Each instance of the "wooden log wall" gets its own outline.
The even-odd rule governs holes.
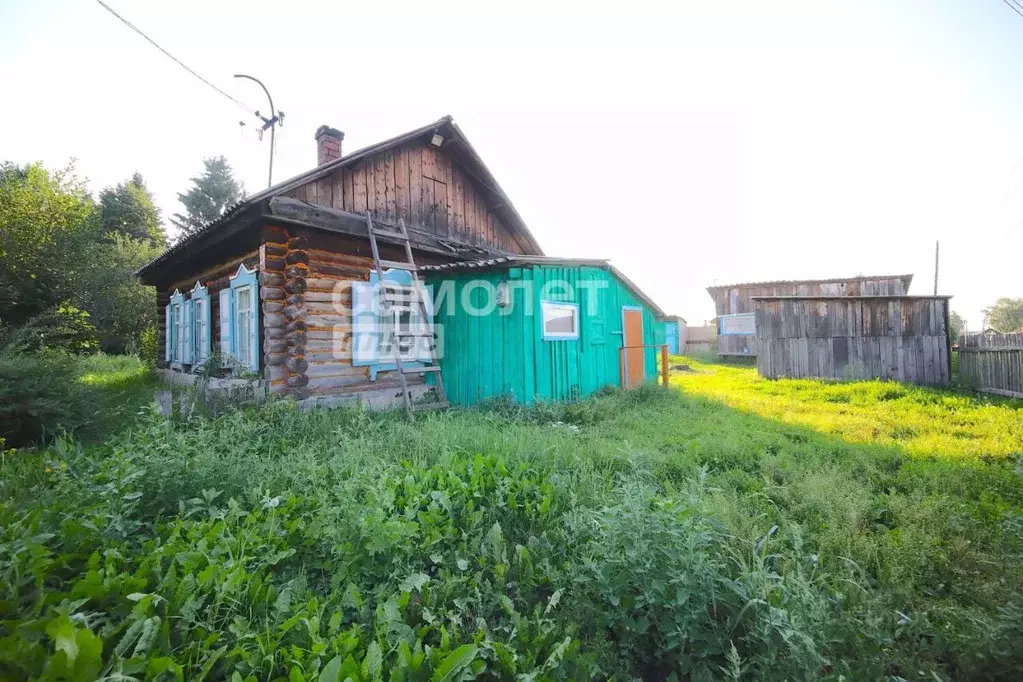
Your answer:
[[[218,351],[220,340],[219,317],[219,291],[230,286],[229,278],[236,273],[240,265],[244,264],[249,270],[260,266],[260,251],[254,250],[230,259],[210,267],[191,273],[187,276],[181,277],[166,287],[157,291],[158,319],[158,367],[165,368],[169,365],[165,360],[166,326],[166,307],[174,291],[179,290],[188,299],[196,281],[200,282],[209,290],[211,315],[211,351]]]
[[[325,178],[307,183],[288,193],[292,197],[308,202],[361,214],[369,211],[379,220],[393,224],[402,218],[408,226],[434,235],[511,253],[524,251],[493,211],[488,198],[492,193],[482,187],[445,153],[430,145],[415,143],[403,148],[383,152],[353,167],[340,169]]]
[[[832,298],[769,298],[756,300],[756,316],[759,374],[769,378],[888,379],[927,385],[945,385],[950,379],[948,325],[948,299],[941,297],[838,297]]]
[[[1023,397],[1023,333],[1005,334],[988,333],[960,337],[958,344],[958,374],[968,384],[983,392],[1013,397]]]
[[[375,381],[371,381],[369,367],[352,365],[351,281],[368,281],[374,265],[366,241],[299,228],[267,227],[264,231],[262,283],[265,375],[273,392],[300,398],[356,392],[365,390],[398,388],[400,384],[394,371],[379,372]],[[381,258],[404,261],[404,252],[382,246]],[[422,384],[422,378],[409,376],[409,384]]]

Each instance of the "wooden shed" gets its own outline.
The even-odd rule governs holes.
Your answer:
[[[685,351],[686,343],[686,322],[684,318],[676,315],[666,315],[660,321],[663,331],[663,338],[658,337],[658,342],[668,345],[668,352],[673,355],[680,355]]]
[[[754,320],[754,298],[768,296],[832,296],[836,297],[859,296],[907,296],[913,275],[864,276],[831,279],[770,281],[711,286],[706,289],[715,303],[718,338],[718,354],[724,356],[757,356],[757,336]]]
[[[949,296],[864,296],[846,297],[824,296],[772,296],[753,298],[758,348],[757,364],[760,375],[769,378],[886,379],[926,385],[945,385],[950,381]]]

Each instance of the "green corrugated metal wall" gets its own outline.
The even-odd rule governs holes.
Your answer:
[[[620,384],[619,358],[622,341],[622,306],[631,306],[643,309],[644,345],[657,343],[659,325],[652,311],[636,298],[612,273],[597,267],[568,267],[534,266],[502,270],[448,274],[434,273],[427,278],[438,294],[435,322],[443,328],[442,374],[448,396],[453,404],[466,405],[497,396],[510,395],[521,404],[541,400],[566,400],[591,394],[604,386]],[[552,290],[547,300],[578,303],[580,311],[580,338],[576,340],[543,340],[540,305],[545,284],[559,281],[568,282],[568,291]],[[472,283],[486,281],[494,287],[503,279],[512,283],[512,306],[496,309],[486,315],[471,315],[462,304],[464,300],[481,309],[489,296],[486,289]],[[646,350],[645,372],[647,381],[656,381],[656,349]]]

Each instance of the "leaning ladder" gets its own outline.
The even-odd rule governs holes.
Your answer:
[[[402,361],[398,338],[419,337],[435,338],[434,332],[403,332],[398,329],[394,333],[391,345],[401,388],[406,411],[410,416],[418,412],[448,408],[449,404],[446,395],[439,365],[436,356],[436,344],[431,342],[430,359],[431,365],[418,367],[406,366]],[[369,211],[366,215],[367,228],[379,284],[383,287],[384,277],[384,268],[405,270],[410,272],[413,281],[412,296],[418,307],[422,319],[427,321],[427,330],[432,328],[429,312],[423,297],[407,229],[402,218],[398,222],[399,231],[375,228]],[[422,374],[435,373],[438,401],[413,405],[408,383],[407,375]],[[385,260],[380,258],[377,240],[378,235],[400,241],[405,245],[406,262]],[[382,308],[386,313],[391,311],[392,298],[385,293],[382,297]]]

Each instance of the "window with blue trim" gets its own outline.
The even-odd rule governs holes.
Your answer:
[[[236,273],[229,278],[230,285],[219,293],[220,350],[223,356],[233,358],[238,365],[251,371],[258,371],[260,354],[259,335],[259,304],[257,271],[247,269],[242,263]]]
[[[433,361],[432,319],[433,315],[432,288],[421,284],[418,294],[414,291],[411,273],[404,270],[394,269],[385,272],[382,284],[376,272],[371,273],[369,282],[352,282],[352,365],[369,367],[370,379],[375,381],[377,372],[396,369],[395,354],[396,349],[404,366],[420,367]],[[426,303],[427,316],[425,320],[419,305],[419,297]]]
[[[185,297],[180,291],[175,290],[170,299],[170,303],[166,306],[165,329],[166,342],[165,351],[165,360],[174,367],[179,367],[185,363],[185,331],[183,327],[185,316]]]
[[[579,340],[579,306],[574,303],[547,301],[541,301],[543,340]]]
[[[211,329],[210,318],[211,314],[209,293],[207,288],[197,281],[191,292],[192,309],[191,314],[192,324],[193,364],[197,366],[209,358],[211,350]]]

